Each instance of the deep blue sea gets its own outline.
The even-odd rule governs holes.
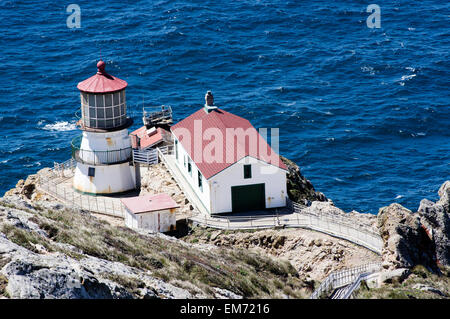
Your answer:
[[[381,28],[369,29],[366,24],[368,1],[204,1],[66,1],[0,1],[0,193],[7,191],[20,179],[42,168],[70,158],[70,140],[81,133],[75,126],[75,114],[80,104],[77,83],[94,74],[99,57],[107,61],[107,72],[128,81],[127,102],[135,121],[133,129],[141,125],[141,105],[172,105],[176,121],[202,107],[206,90],[212,90],[217,105],[231,112],[249,119],[255,127],[280,128],[280,153],[299,163],[305,176],[341,208],[377,214],[379,208],[396,201],[414,211],[423,197],[436,200],[438,187],[450,177],[450,5],[448,1],[373,1],[381,7]],[[81,7],[81,29],[68,29],[66,8],[73,2]]]

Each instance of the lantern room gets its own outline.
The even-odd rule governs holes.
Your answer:
[[[107,73],[105,70],[106,63],[100,60],[97,64],[98,72],[91,77],[79,83],[77,87],[80,91],[81,103],[81,125],[83,129],[90,130],[88,129],[112,130],[132,125],[126,114],[126,98],[125,89],[128,85],[126,81],[122,80]]]

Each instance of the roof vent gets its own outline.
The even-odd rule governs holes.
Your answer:
[[[213,110],[217,109],[217,106],[214,106],[214,98],[211,92],[212,91],[207,91],[207,93],[205,95],[205,110],[208,114],[209,113]]]

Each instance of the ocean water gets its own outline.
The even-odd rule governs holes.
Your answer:
[[[96,62],[101,56],[107,63],[107,71],[128,81],[127,102],[135,121],[134,128],[141,126],[141,105],[171,105],[178,121],[203,106],[205,92],[212,89],[217,105],[250,120],[255,127],[279,128],[281,153],[299,164],[305,176],[341,208],[376,214],[380,208],[395,201],[415,211],[422,197],[436,200],[438,187],[450,177],[450,99],[449,95],[450,49],[450,4],[446,1],[381,1],[381,28],[369,29],[366,24],[368,2],[364,1],[168,1],[106,1],[102,3],[76,0],[71,2],[51,1],[0,1],[0,193],[7,191],[20,179],[42,168],[70,158],[70,140],[81,133],[75,126],[75,113],[79,108],[78,83],[96,72]],[[81,7],[81,29],[68,29],[66,8],[72,2]]]

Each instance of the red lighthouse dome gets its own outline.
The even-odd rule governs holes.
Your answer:
[[[127,82],[119,78],[113,76],[109,74],[105,71],[106,63],[101,60],[97,64],[98,70],[96,74],[85,80],[79,83],[78,83],[77,87],[80,91],[88,93],[109,93],[118,91],[122,90],[126,88],[128,84]]]

